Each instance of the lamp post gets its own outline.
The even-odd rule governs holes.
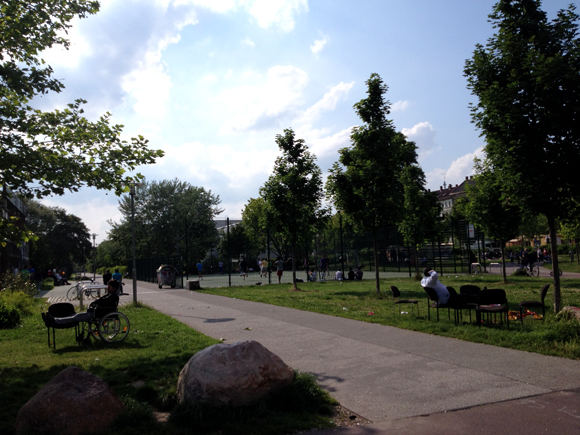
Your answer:
[[[131,216],[132,238],[132,266],[133,302],[135,304],[137,304],[137,278],[136,265],[135,230],[135,219],[134,202],[134,198],[136,190],[136,186],[141,186],[141,183],[130,183],[131,209]]]
[[[96,276],[96,238],[97,234],[95,233],[92,234],[93,242],[93,280],[95,280]]]

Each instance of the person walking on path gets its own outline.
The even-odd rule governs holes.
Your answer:
[[[103,283],[104,285],[108,285],[108,283],[113,277],[109,269],[107,269],[105,273],[102,278],[103,278]]]
[[[203,264],[201,260],[196,264],[196,267],[198,271],[198,280],[203,280]]]
[[[269,263],[266,258],[264,258],[261,263],[261,275],[263,275],[263,277],[267,277]]]
[[[112,278],[120,283],[122,283],[122,275],[119,271],[119,269],[115,269],[115,273],[112,274]]]
[[[276,262],[277,274],[279,284],[281,284],[281,279],[283,275],[284,267],[284,261],[279,257],[278,257]]]

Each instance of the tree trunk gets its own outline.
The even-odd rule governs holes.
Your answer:
[[[506,285],[507,283],[506,265],[505,252],[505,243],[501,238],[500,241],[501,251],[502,263],[502,267],[503,281]]]
[[[376,292],[379,297],[381,295],[380,288],[379,267],[378,262],[377,241],[377,232],[376,227],[373,231],[373,240],[374,262],[375,270]]]
[[[561,308],[561,303],[560,280],[558,263],[557,244],[556,226],[555,217],[552,215],[547,215],[549,229],[553,275],[554,293],[554,313],[558,313]]]
[[[295,248],[295,243],[292,243],[291,251],[292,259],[292,272],[293,288],[297,289],[296,280],[296,267]]]

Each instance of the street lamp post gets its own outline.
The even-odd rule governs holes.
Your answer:
[[[133,263],[132,266],[133,302],[135,304],[137,304],[137,283],[136,260],[136,255],[135,232],[135,219],[134,202],[135,190],[136,186],[141,185],[140,183],[133,183],[130,185],[131,207],[131,213],[132,221],[131,219],[132,233],[132,259]]]
[[[93,280],[95,280],[96,276],[96,238],[97,234],[94,233],[92,234],[93,242]]]

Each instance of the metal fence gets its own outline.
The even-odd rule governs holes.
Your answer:
[[[460,220],[448,224],[436,238],[419,248],[406,245],[396,226],[381,228],[377,234],[378,269],[380,273],[412,276],[418,270],[428,267],[436,269],[441,275],[463,273],[468,273],[472,262],[480,263],[485,269],[484,254],[485,238],[483,233],[466,221]],[[356,270],[360,268],[365,279],[374,278],[374,253],[372,236],[368,234],[358,234],[352,231],[339,229],[318,234],[309,241],[308,246],[299,246],[296,253],[297,278],[306,281],[308,270],[314,270],[320,279],[325,272],[325,279],[334,279],[335,272],[340,269],[347,275],[350,269]],[[262,251],[258,256],[236,251],[231,257],[225,257],[213,246],[203,261],[203,271],[201,279],[206,287],[221,287],[254,284],[278,283],[275,266],[276,256],[270,247],[264,246]],[[187,280],[199,280],[193,260],[187,261],[181,256],[173,256],[142,259],[137,259],[137,276],[140,281],[157,282],[156,270],[162,265],[173,265],[180,271],[176,287],[184,288]],[[285,258],[285,268],[281,282],[290,282],[292,271],[292,260]],[[269,274],[262,275],[259,270],[258,261],[263,258],[269,259]],[[222,226],[224,237],[228,237],[232,223],[225,219]],[[248,264],[248,271],[244,274],[239,268],[242,257]],[[325,256],[328,260],[328,271],[321,270],[320,261]]]

